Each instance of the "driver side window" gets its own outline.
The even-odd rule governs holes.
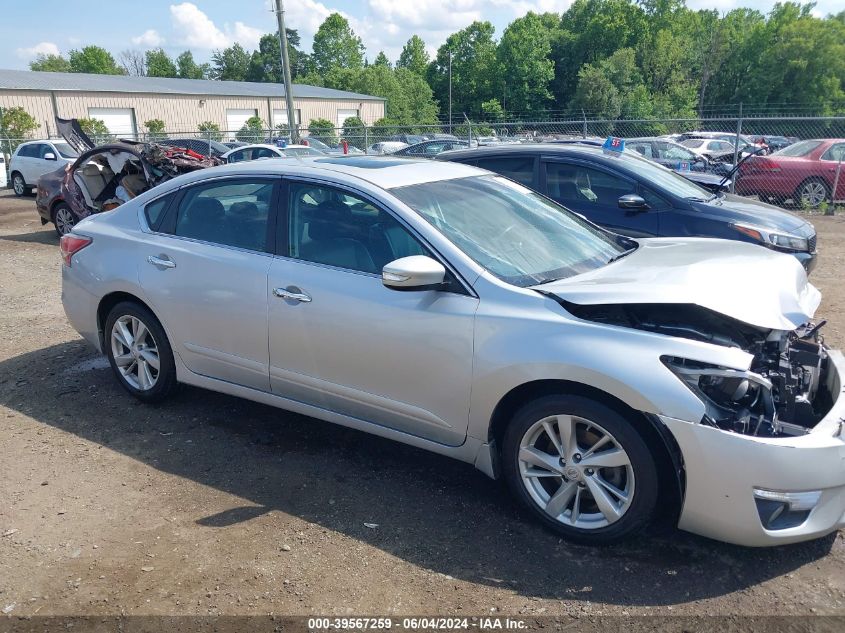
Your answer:
[[[380,274],[384,266],[393,260],[413,255],[428,255],[429,253],[415,237],[389,213],[355,195],[335,188],[305,183],[291,183],[289,190],[288,208],[289,212],[288,241],[287,256],[305,261],[366,273]]]
[[[546,166],[548,196],[566,206],[571,205],[576,208],[587,206],[618,207],[618,200],[621,196],[632,193],[636,193],[636,187],[633,182],[606,172],[580,165],[574,165],[563,163],[549,162]]]

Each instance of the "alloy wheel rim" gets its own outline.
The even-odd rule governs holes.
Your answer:
[[[154,387],[159,377],[160,369],[160,360],[156,342],[152,334],[145,324],[139,318],[129,315],[124,315],[117,319],[112,327],[111,338],[111,346],[115,364],[121,376],[130,386],[141,391],[146,391]]]
[[[63,207],[56,210],[56,225],[62,235],[68,233],[73,227],[75,223],[71,212]]]
[[[816,182],[812,182],[804,185],[802,193],[802,201],[814,207],[822,203],[826,198],[826,192],[824,186],[820,183]]]
[[[549,517],[567,526],[589,530],[603,528],[621,519],[630,507],[635,494],[635,478],[630,458],[614,436],[601,426],[585,418],[572,415],[553,415],[537,421],[524,434],[519,447],[518,463],[521,480],[532,499]]]
[[[15,176],[13,183],[14,190],[17,195],[22,195],[24,191],[24,186],[23,179],[19,176]]]

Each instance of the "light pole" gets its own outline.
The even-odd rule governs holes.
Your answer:
[[[449,54],[448,81],[449,82],[448,101],[448,109],[449,129],[449,133],[452,134],[452,53],[450,49]]]
[[[286,31],[284,21],[284,10],[282,0],[275,0],[276,12],[281,52],[281,57],[285,90],[285,95],[288,123],[292,143],[297,143],[299,139],[298,129],[295,116],[295,112],[293,103],[292,86]],[[272,120],[270,124],[272,127]]]

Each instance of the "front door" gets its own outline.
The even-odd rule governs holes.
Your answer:
[[[390,261],[406,256],[430,253],[390,212],[358,193],[310,182],[290,182],[285,195],[289,215],[277,240],[277,253],[268,276],[270,348],[270,380],[273,391],[285,397],[445,444],[458,445],[465,441],[472,373],[474,315],[479,301],[454,279],[451,291],[400,292],[387,289],[380,280],[381,269]]]
[[[635,181],[604,169],[573,162],[544,160],[545,170],[546,195],[573,211],[581,214],[589,220],[614,232],[633,237],[643,237],[659,235],[659,214],[656,210],[624,209],[619,206],[619,198],[628,194],[641,194]]]
[[[155,222],[151,214],[156,212],[156,201],[147,205],[148,220],[160,228],[147,239],[142,247],[139,276],[141,284],[170,337],[173,350],[190,370],[198,374],[269,392],[267,336],[267,275],[272,259],[272,231],[275,212],[274,191],[281,179],[262,177],[239,177],[214,180],[188,187],[180,193],[161,222]]]

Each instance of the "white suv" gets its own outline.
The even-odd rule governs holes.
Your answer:
[[[43,174],[55,171],[66,164],[71,163],[78,157],[78,153],[67,143],[63,141],[55,141],[43,140],[26,142],[19,145],[11,158],[9,167],[10,177],[15,194],[19,196],[29,193]]]

